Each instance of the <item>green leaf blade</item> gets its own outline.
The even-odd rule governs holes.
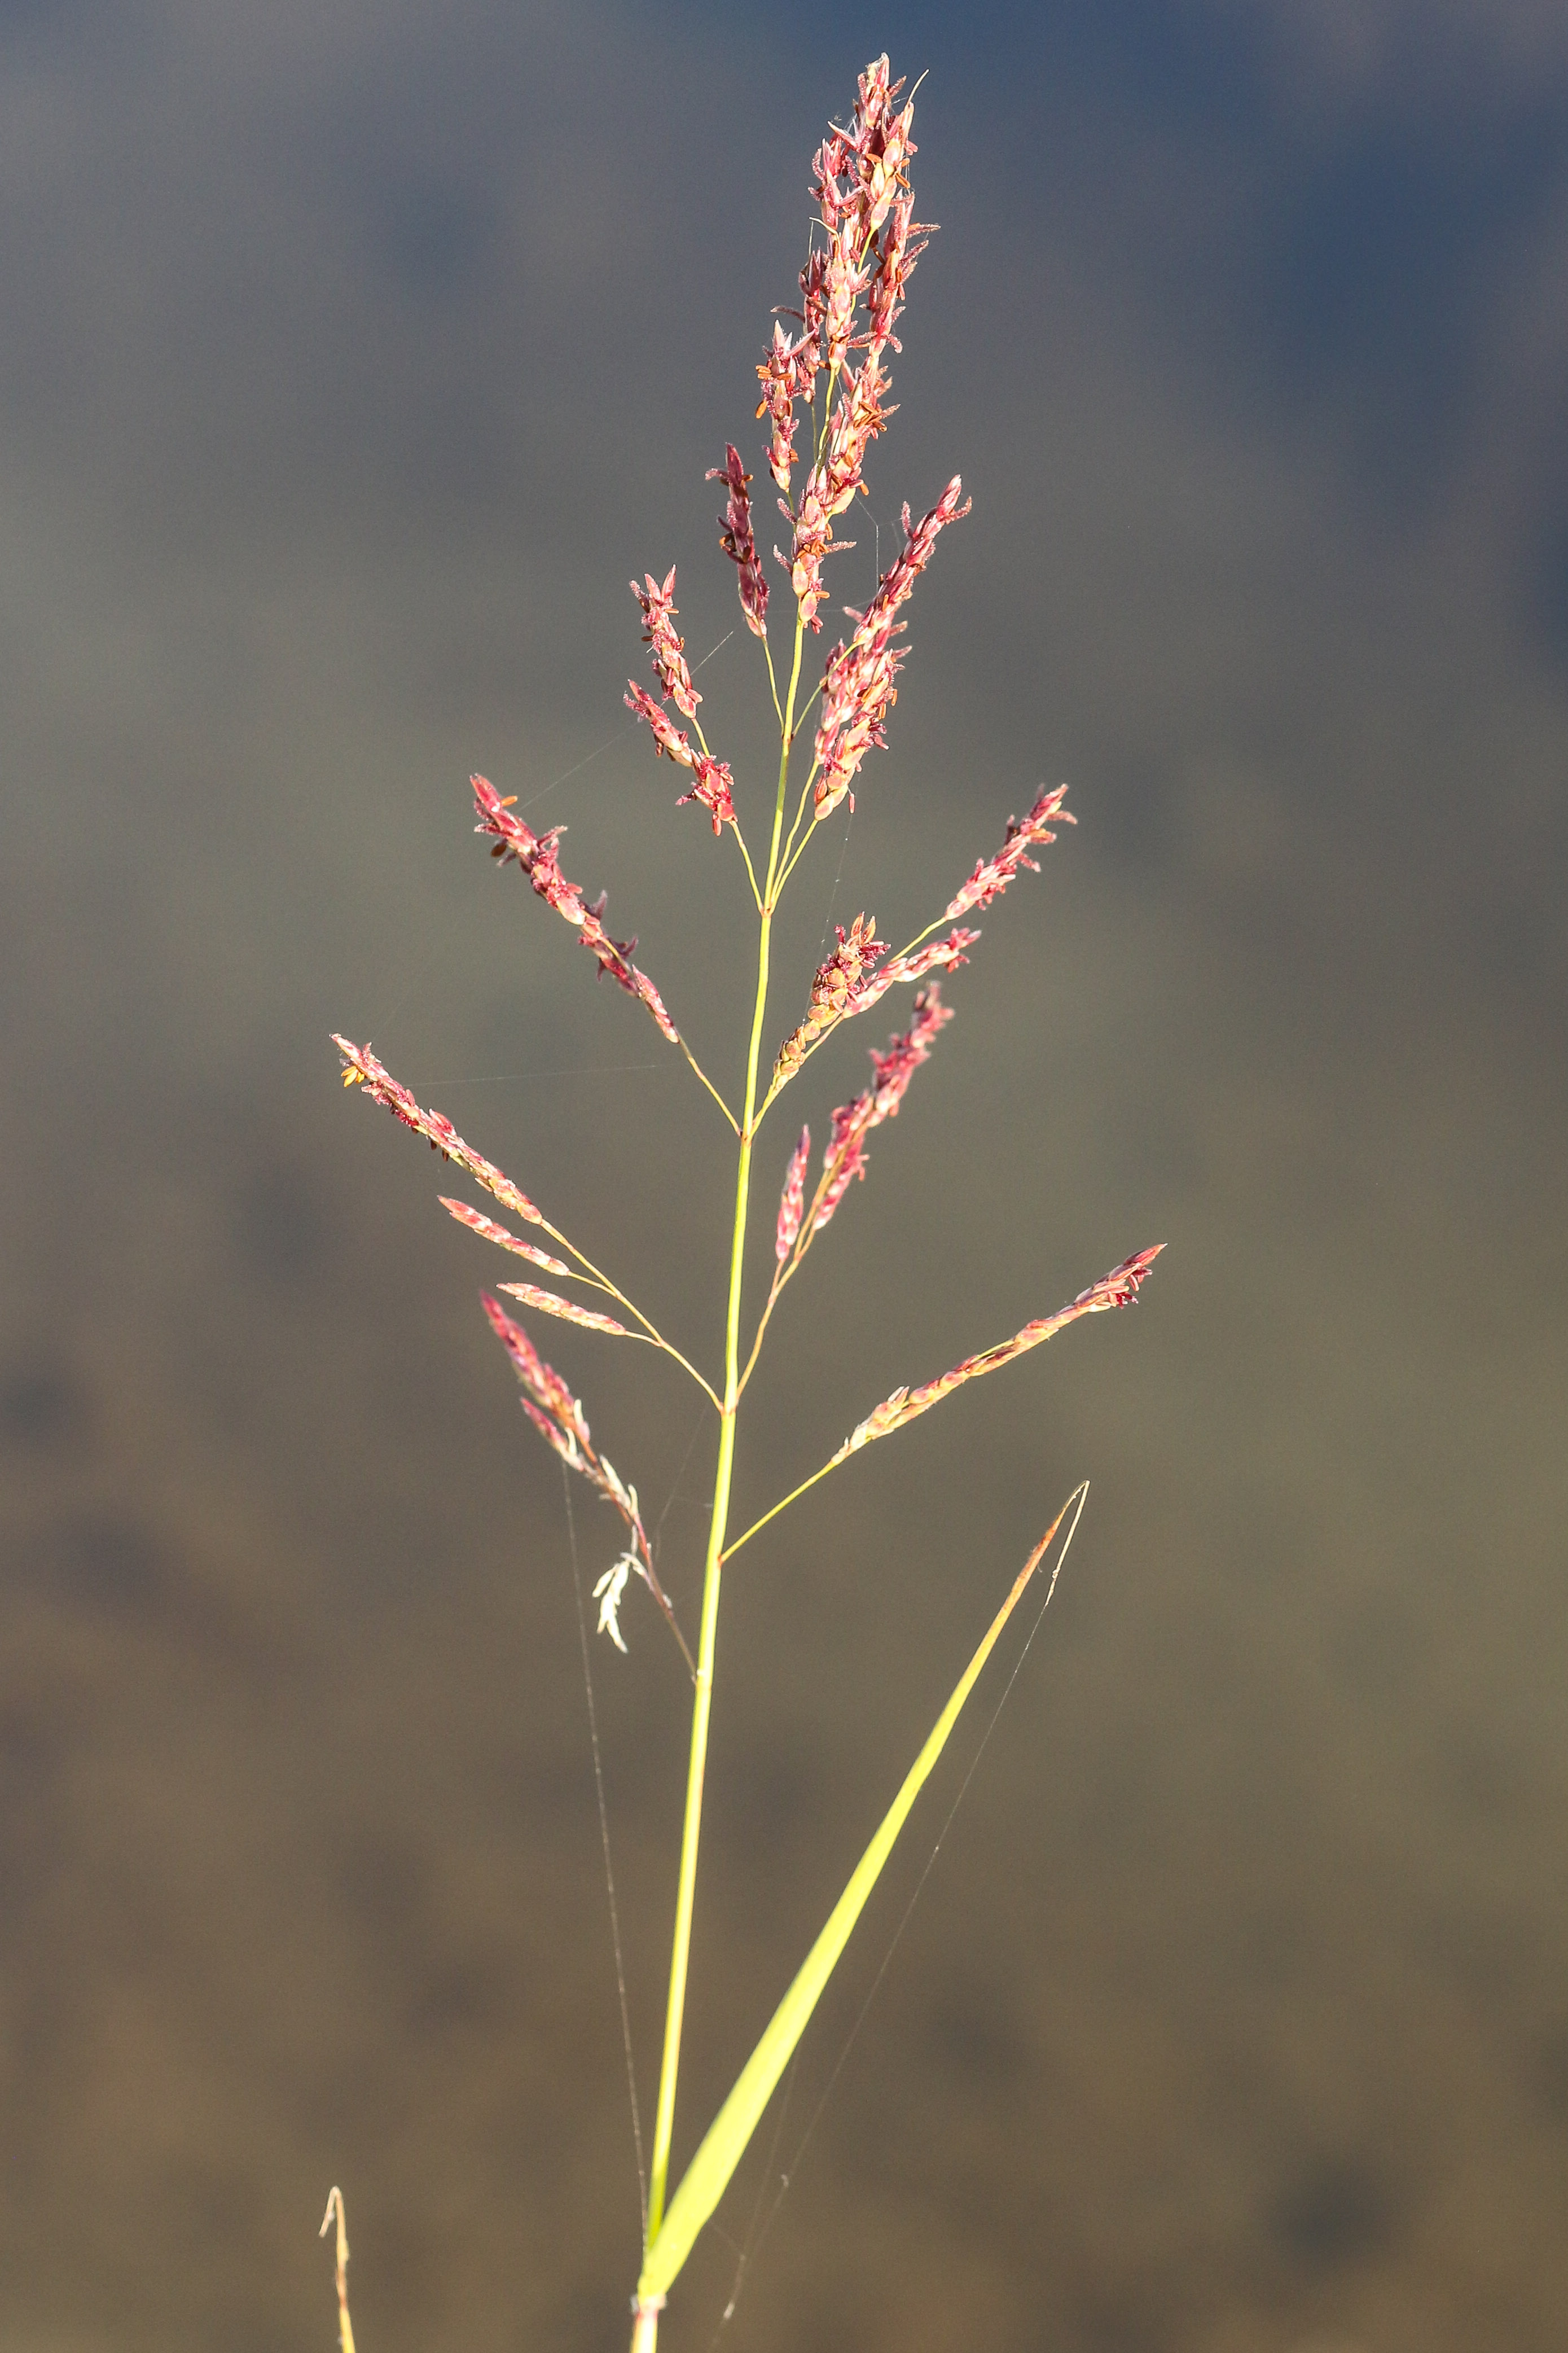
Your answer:
[[[696,2152],[647,2250],[637,2292],[640,2302],[664,2295],[679,2274],[700,2232],[716,2208],[802,2035],[924,1783],[934,1767],[989,1655],[1069,1510],[1077,1507],[1061,1556],[1064,1559],[1088,1489],[1076,1491],[1029,1556],[941,1715],[823,1928]]]

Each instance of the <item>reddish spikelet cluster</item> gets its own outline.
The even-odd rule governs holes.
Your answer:
[[[1030,1322],[1008,1340],[962,1362],[939,1378],[914,1388],[900,1388],[867,1417],[840,1448],[836,1461],[915,1419],[967,1381],[994,1370],[1047,1340],[1082,1315],[1134,1304],[1140,1285],[1164,1245],[1154,1245],[1122,1262],[1053,1315]]]
[[[968,961],[964,951],[981,936],[976,931],[956,926],[947,937],[872,965],[870,959],[887,944],[873,938],[874,921],[858,915],[848,935],[838,929],[838,945],[815,976],[807,1017],[779,1048],[770,1082],[767,1102],[794,1076],[806,1057],[838,1023],[869,1009],[895,985],[917,982],[934,971],[952,971]]]
[[[831,1219],[850,1181],[865,1175],[865,1143],[871,1129],[896,1114],[914,1072],[928,1058],[936,1036],[952,1017],[952,1010],[941,1002],[939,983],[933,981],[916,996],[910,1029],[891,1039],[885,1053],[871,1051],[874,1076],[871,1084],[850,1103],[835,1111],[814,1211],[813,1231],[820,1231]]]
[[[775,1239],[776,1258],[781,1264],[788,1258],[799,1235],[804,1213],[805,1180],[810,1150],[810,1126],[803,1126],[802,1133],[788,1166],[780,1201]]]
[[[524,1392],[520,1401],[531,1422],[568,1467],[577,1472],[613,1506],[626,1525],[630,1540],[626,1550],[594,1588],[601,1601],[599,1624],[623,1651],[626,1650],[616,1616],[628,1575],[639,1575],[672,1624],[673,1614],[654,1569],[650,1546],[635,1489],[623,1482],[612,1464],[594,1448],[583,1408],[560,1376],[540,1357],[524,1330],[510,1318],[492,1296],[481,1293],[482,1304],[494,1333],[506,1350]]]
[[[717,837],[725,822],[733,822],[732,774],[728,765],[713,758],[689,744],[683,731],[677,730],[661,706],[634,680],[623,700],[635,714],[646,721],[654,735],[657,754],[663,754],[692,772],[696,779],[691,792],[679,797],[677,807],[693,799],[701,802],[711,814],[713,834]]]
[[[475,830],[493,841],[493,857],[516,860],[535,892],[578,931],[582,942],[595,955],[600,970],[646,1006],[666,1039],[679,1044],[679,1034],[668,1014],[656,986],[630,960],[636,939],[618,944],[607,933],[602,922],[605,895],[589,906],[579,888],[562,876],[556,845],[565,828],[558,826],[537,837],[511,807],[514,796],[502,799],[486,778],[476,774],[470,777],[479,821]]]
[[[861,1009],[859,997],[864,977],[875,956],[885,954],[888,944],[875,937],[875,919],[861,913],[855,918],[847,933],[837,926],[837,946],[814,976],[806,1018],[778,1049],[771,1083],[774,1090],[792,1077],[812,1047],[847,1014]]]
[[[661,586],[651,574],[647,575],[645,587],[633,581],[629,585],[643,611],[645,624],[644,641],[649,645],[664,699],[672,700],[686,717],[692,718],[702,697],[695,689],[684,655],[684,641],[677,634],[674,624],[677,608],[672,601],[677,570],[672,566]]]
[[[909,649],[892,643],[907,625],[894,617],[912,593],[915,581],[929,562],[938,535],[948,523],[969,514],[972,501],[959,504],[963,481],[955,475],[937,504],[912,529],[908,504],[902,512],[905,547],[879,584],[878,592],[863,615],[852,615],[858,625],[847,645],[841,642],[829,658],[824,676],[821,710],[815,747],[819,772],[814,793],[818,815],[826,816],[844,798],[868,747],[885,745],[884,722],[897,696],[896,678]]]
[[[882,352],[900,348],[892,331],[901,309],[904,286],[929,232],[913,219],[906,182],[914,102],[899,111],[894,103],[903,83],[890,84],[885,55],[861,75],[853,124],[847,132],[833,126],[813,162],[813,186],[827,243],[814,250],[801,274],[801,334],[792,341],[776,322],[772,345],[758,369],[763,396],[757,414],[771,417],[769,464],[795,536],[790,558],[774,552],[788,571],[802,617],[814,630],[821,628],[822,561],[847,543],[832,540],[832,524],[863,485],[865,450],[890,416]],[[844,378],[822,448],[795,507],[788,503],[798,403],[811,406],[817,375],[826,368],[832,382]],[[864,297],[868,328],[857,336],[854,322]],[[847,364],[854,347],[866,354],[858,369]]]
[[[1026,854],[1031,848],[1054,842],[1053,823],[1076,824],[1076,818],[1064,807],[1066,785],[1043,792],[1024,820],[1010,817],[1002,849],[990,861],[978,861],[973,874],[944,911],[944,920],[952,920],[975,908],[984,911],[1004,892],[1022,865],[1037,873],[1039,865]]]
[[[488,1240],[526,1260],[556,1277],[571,1278],[573,1269],[542,1250],[512,1235],[507,1229],[468,1205],[447,1197],[438,1197],[441,1203],[456,1219]]]
[[[422,1108],[409,1091],[392,1078],[367,1045],[363,1048],[334,1033],[332,1041],[343,1058],[344,1086],[363,1084],[369,1097],[389,1110],[402,1124],[424,1137],[447,1159],[462,1167],[505,1206],[531,1224],[548,1225],[542,1213],[500,1169],[468,1146],[448,1121],[438,1113]]]
[[[760,566],[752,523],[749,486],[752,477],[745,472],[734,444],[726,444],[726,466],[708,471],[705,480],[723,481],[730,491],[724,514],[720,518],[721,547],[738,567],[740,601],[748,628],[761,639],[766,637],[765,613],[770,589]]]

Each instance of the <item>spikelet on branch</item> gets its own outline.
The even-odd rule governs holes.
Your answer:
[[[645,1005],[663,1035],[673,1044],[682,1042],[654,983],[630,961],[637,941],[616,942],[602,923],[606,895],[588,905],[580,889],[562,876],[556,847],[565,827],[557,826],[536,837],[512,807],[515,795],[502,799],[486,778],[476,774],[470,777],[479,821],[475,830],[492,841],[492,857],[516,861],[540,896],[577,930],[582,942],[595,956],[600,971]]]
[[[799,1236],[804,1212],[805,1177],[810,1152],[810,1126],[804,1126],[787,1169],[777,1219],[775,1240],[776,1257],[781,1265],[788,1259]]]
[[[890,1039],[886,1052],[870,1051],[874,1075],[871,1084],[851,1103],[835,1111],[821,1177],[812,1206],[809,1231],[820,1231],[829,1221],[850,1182],[865,1176],[865,1141],[874,1127],[896,1114],[915,1071],[927,1060],[937,1034],[952,1018],[952,1009],[942,1003],[939,984],[933,980],[916,996],[910,1029]]]
[[[647,1335],[633,1333],[614,1319],[526,1282],[501,1283],[497,1287],[527,1305],[583,1327],[618,1336],[643,1338]]]
[[[343,1085],[363,1084],[367,1096],[389,1110],[404,1124],[426,1138],[445,1158],[461,1166],[500,1202],[530,1224],[549,1228],[543,1215],[500,1169],[472,1149],[442,1114],[423,1109],[407,1089],[393,1079],[367,1045],[363,1048],[334,1033],[332,1041],[343,1058]]]
[[[1021,866],[1039,872],[1038,863],[1027,855],[1029,849],[1054,841],[1053,824],[1076,824],[1076,818],[1065,808],[1066,785],[1042,791],[1026,818],[1009,818],[1002,849],[992,860],[978,861],[973,874],[946,907],[943,919],[951,922],[975,908],[984,911],[1005,892]]]

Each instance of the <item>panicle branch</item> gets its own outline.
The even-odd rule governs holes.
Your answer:
[[[629,680],[627,691],[623,699],[628,708],[647,723],[655,738],[657,754],[662,754],[693,772],[696,781],[691,791],[679,797],[677,807],[695,799],[710,810],[714,836],[718,836],[725,823],[735,823],[732,773],[729,765],[690,744],[684,732],[677,729],[658,702],[637,681]]]
[[[696,1672],[689,1651],[657,1574],[635,1487],[623,1482],[612,1464],[594,1447],[584,1409],[559,1374],[542,1359],[523,1328],[510,1318],[489,1293],[480,1295],[490,1326],[508,1354],[523,1391],[521,1402],[531,1421],[570,1469],[578,1472],[614,1507],[628,1529],[629,1546],[593,1588],[600,1603],[599,1626],[624,1653],[626,1647],[618,1624],[618,1609],[630,1575],[640,1577],[673,1630],[690,1672]]]
[[[332,1041],[343,1058],[343,1084],[350,1087],[363,1083],[369,1097],[389,1110],[401,1123],[423,1137],[447,1159],[461,1166],[500,1202],[527,1222],[555,1231],[534,1204],[498,1168],[469,1146],[443,1115],[422,1108],[409,1091],[389,1074],[367,1044],[363,1048],[334,1033]]]
[[[1047,1339],[1081,1315],[1134,1304],[1140,1285],[1163,1245],[1154,1245],[1122,1262],[1054,1315],[1031,1322],[1011,1339],[964,1361],[938,1379],[915,1388],[900,1388],[865,1419],[830,1458],[781,1498],[727,1546],[723,1556],[727,1564],[752,1537],[864,1446],[888,1435],[939,1402],[964,1382],[996,1368]]]
[[[476,774],[470,777],[479,821],[475,830],[493,841],[492,857],[517,861],[536,892],[578,931],[582,943],[595,955],[602,975],[608,974],[621,987],[646,1006],[665,1038],[679,1045],[681,1039],[653,982],[630,961],[637,939],[618,944],[608,934],[602,921],[606,894],[589,905],[579,888],[562,876],[556,846],[566,828],[558,825],[537,837],[511,807],[516,796],[500,797],[487,779]]]
[[[1021,866],[1039,872],[1038,863],[1027,855],[1029,848],[1050,843],[1057,838],[1050,828],[1051,824],[1076,824],[1076,818],[1064,806],[1068,787],[1064,785],[1041,793],[1025,819],[1009,818],[1002,849],[990,860],[978,861],[972,876],[945,908],[943,920],[951,921],[977,907],[984,912],[1004,892]]]
[[[1142,1283],[1163,1245],[1145,1249],[1117,1266],[1054,1314],[1031,1321],[1009,1339],[964,1360],[936,1379],[914,1388],[900,1387],[859,1424],[832,1459],[836,1464],[852,1452],[903,1426],[939,1402],[965,1382],[995,1369],[1046,1341],[1082,1315],[1133,1305]]]

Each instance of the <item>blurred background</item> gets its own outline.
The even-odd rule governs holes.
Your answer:
[[[749,999],[747,905],[735,860],[630,723],[623,685],[645,674],[628,578],[677,564],[710,737],[736,767],[743,814],[768,795],[758,654],[701,477],[735,441],[764,484],[752,368],[805,248],[808,156],[884,47],[921,73],[917,212],[941,224],[911,282],[895,397],[834,603],[862,604],[913,505],[962,470],[973,512],[944,537],[911,609],[912,649],[886,751],[805,871],[786,922],[771,1025],[797,1019],[826,927],[865,908],[902,941],[997,847],[1008,815],[1065,779],[1079,821],[984,919],[956,1017],[776,1324],[738,1472],[752,1517],[897,1383],[931,1376],[1155,1240],[1169,1244],[1135,1314],[1095,1319],[849,1466],[756,1543],[728,1580],[679,2162],[695,2145],[1001,1594],[1068,1488],[1094,1482],[1071,1563],[820,2121],[795,2161],[978,1738],[962,1732],[805,2046],[771,2174],[792,2187],[759,2247],[765,2140],[676,2291],[661,2343],[1053,2353],[1457,2353],[1558,2348],[1568,2335],[1564,766],[1568,766],[1568,20],[1546,0],[1075,0],[1021,8],[11,0],[0,9],[0,2345],[17,2353],[244,2352],[332,2341],[331,2258],[314,2236],[328,2186],[343,2185],[363,2353],[609,2352],[626,2341],[638,2209],[560,1468],[524,1425],[475,1293],[508,1269],[435,1206],[447,1171],[337,1080],[329,1030],[373,1040],[707,1365],[718,1357],[729,1181],[725,1131],[677,1055],[471,837],[470,768],[568,826],[567,868],[731,1084]],[[675,1648],[647,1606],[626,1610],[631,1656],[592,1651],[645,2114],[652,2106],[686,1738]],[[638,1350],[536,1324],[658,1527],[666,1580],[693,1624],[713,1441],[692,1391]],[[907,1000],[844,1032],[798,1082],[761,1149],[762,1224],[801,1119],[826,1122]],[[584,1584],[611,1558],[616,1530],[580,1492],[574,1537]]]

